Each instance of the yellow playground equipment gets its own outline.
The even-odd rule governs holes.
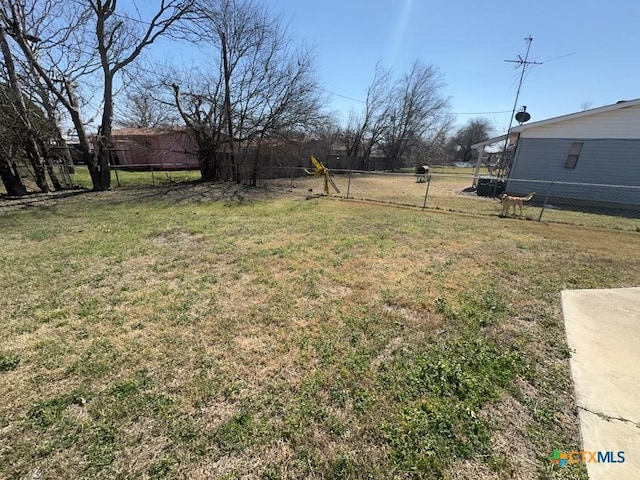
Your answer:
[[[305,169],[305,172],[310,175],[314,175],[316,177],[324,176],[324,193],[329,196],[329,183],[333,187],[336,193],[341,193],[333,180],[330,176],[328,168],[324,166],[324,164],[318,160],[312,154],[311,161],[316,171],[310,171]]]

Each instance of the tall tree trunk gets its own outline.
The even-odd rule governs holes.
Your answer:
[[[106,31],[106,24],[107,20],[115,11],[116,5],[115,1],[97,2],[94,7],[97,17],[96,33],[98,42],[98,49],[104,78],[103,95],[104,108],[102,114],[101,123],[97,137],[97,166],[99,182],[97,186],[94,183],[94,189],[103,191],[110,188],[110,148],[113,110],[113,74],[109,60],[108,51],[111,42]]]
[[[110,164],[109,160],[110,154],[110,149],[108,145],[108,141],[100,132],[98,140],[98,153],[97,175],[99,186],[96,190],[109,190],[111,181],[110,174]]]
[[[264,137],[262,134],[258,141],[256,152],[252,164],[252,169],[250,181],[250,186],[257,186],[257,180],[259,165],[260,152],[262,143],[263,143]],[[268,165],[273,168],[272,164]]]
[[[83,157],[88,169],[92,183],[93,189],[95,191],[100,191],[101,179],[100,171],[96,164],[96,159],[94,154],[90,150],[84,152]]]
[[[73,163],[69,149],[63,137],[60,127],[56,118],[56,110],[51,102],[50,95],[38,77],[37,71],[30,64],[31,74],[36,80],[36,86],[44,108],[46,112],[52,139],[55,146],[47,149],[45,145],[41,144],[42,151],[48,153],[44,156],[47,162],[47,167],[51,176],[52,167],[50,168],[52,158],[61,162],[62,167],[62,182],[57,178],[51,177],[53,183],[55,188],[59,189],[55,184],[57,180],[59,184],[62,184],[62,188],[69,188],[73,185],[69,174],[74,172]]]
[[[111,136],[113,111],[113,92],[112,77],[107,66],[105,72],[104,97],[104,108],[100,130],[98,136],[98,168],[100,175],[100,190],[109,190],[111,181],[110,172],[111,140]]]
[[[227,51],[226,35],[222,34],[222,51],[224,72],[225,90],[225,112],[227,125],[227,133],[229,137],[230,153],[229,157],[231,173],[231,181],[240,182],[240,177],[236,166],[234,154],[234,143],[233,120],[231,114],[230,87],[230,79],[231,73],[229,69]]]
[[[52,162],[50,158],[46,158],[45,161],[47,172],[55,189],[58,190],[63,190],[64,187],[61,183],[56,173]]]
[[[42,192],[49,192],[49,187],[46,178],[43,162],[34,138],[35,132],[20,89],[20,84],[15,70],[15,66],[9,46],[6,39],[6,35],[4,29],[0,28],[0,47],[5,61],[5,65],[8,75],[9,90],[12,96],[11,103],[16,110],[17,115],[24,128],[24,137],[23,141],[26,152],[33,169],[36,183]]]
[[[26,194],[27,192],[26,188],[22,182],[17,169],[15,163],[11,164],[7,158],[0,158],[0,178],[9,196],[21,196]]]
[[[100,191],[101,179],[100,172],[93,149],[80,115],[79,105],[72,82],[65,79],[65,86],[68,96],[69,112],[77,134],[83,161],[87,166],[92,183],[93,191]]]
[[[219,174],[215,159],[213,159],[211,154],[207,154],[206,158],[202,158],[200,172],[201,170],[201,176],[203,181],[217,181],[219,178]]]
[[[48,148],[42,139],[38,139],[38,145],[41,152],[43,152],[43,155],[46,171],[53,185],[55,190],[63,190],[65,187],[60,180],[57,173],[56,173],[52,159],[53,154],[51,149]]]
[[[257,186],[258,165],[259,161],[259,148],[256,154],[252,163],[252,170],[250,179],[249,184],[251,186]]]

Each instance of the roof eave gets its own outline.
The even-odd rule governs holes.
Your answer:
[[[565,121],[603,113],[636,106],[640,104],[640,98],[635,100],[617,102],[617,103],[583,111],[573,113],[535,122],[528,124],[524,124],[513,127],[510,131],[518,133],[528,129],[549,125]]]
[[[507,138],[507,134],[503,134],[503,135],[496,137],[491,138],[484,141],[473,144],[471,146],[472,149],[477,149],[482,148],[486,146],[491,145],[498,142],[503,141]]]

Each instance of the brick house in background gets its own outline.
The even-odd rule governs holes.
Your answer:
[[[158,170],[175,170],[198,169],[199,165],[195,145],[185,127],[150,128],[145,127],[128,128],[112,130],[112,164],[135,169],[147,169],[151,167]]]

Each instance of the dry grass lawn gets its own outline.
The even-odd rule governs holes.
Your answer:
[[[364,200],[368,200],[405,206],[425,207],[430,210],[440,210],[484,216],[500,216],[502,208],[498,199],[477,196],[475,191],[464,191],[472,185],[473,177],[468,174],[454,174],[455,168],[441,173],[433,173],[429,184],[416,182],[416,175],[405,173],[394,174],[377,172],[352,174],[350,178],[345,174],[331,175],[341,192],[330,191],[333,197]],[[636,218],[626,218],[622,216],[610,216],[548,207],[541,213],[541,206],[544,201],[544,196],[539,195],[534,202],[525,203],[522,216],[518,215],[520,219],[537,221],[542,213],[541,221],[548,223],[564,223],[576,225],[635,231],[640,231],[640,220]],[[291,179],[265,180],[268,187],[283,190],[288,190],[301,195],[315,195],[323,193],[323,180],[309,176],[292,179],[295,188],[291,188]]]
[[[25,479],[94,478],[309,478],[586,479],[586,472],[579,464],[555,470],[548,460],[554,449],[571,450],[579,448],[578,426],[559,300],[561,289],[620,287],[640,284],[640,236],[636,233],[483,217],[324,198],[312,198],[230,185],[186,184],[79,195],[0,209],[0,222],[0,477]]]

